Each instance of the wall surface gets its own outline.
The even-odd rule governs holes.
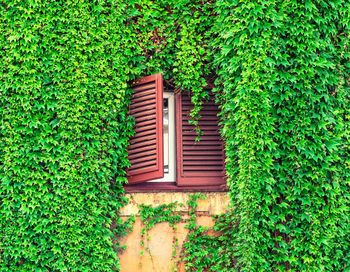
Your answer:
[[[138,193],[126,194],[129,198],[129,204],[123,208],[122,213],[124,217],[135,215],[136,219],[133,231],[126,237],[122,239],[121,244],[128,248],[119,255],[121,262],[121,272],[157,272],[184,271],[183,266],[178,260],[181,251],[182,245],[186,238],[188,233],[187,229],[185,229],[186,221],[188,217],[188,208],[187,203],[190,193],[176,193]],[[156,224],[149,232],[150,239],[145,241],[145,248],[148,248],[142,256],[141,237],[142,223],[139,216],[139,210],[138,206],[142,204],[156,206],[163,204],[168,204],[176,201],[184,206],[178,208],[178,212],[182,214],[182,221],[176,225],[176,230],[174,231],[167,222]],[[217,215],[225,212],[229,203],[229,198],[226,192],[214,192],[209,193],[203,193],[207,199],[198,201],[197,216],[197,224],[203,226],[212,227],[214,223],[212,219],[212,215]],[[176,251],[176,258],[172,257],[174,239],[178,239],[178,247]]]

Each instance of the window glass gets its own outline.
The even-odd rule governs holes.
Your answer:
[[[175,161],[175,109],[174,92],[164,92],[163,95],[163,142],[164,174],[164,178],[148,181],[151,182],[160,182],[175,181],[175,166],[176,168]]]
[[[169,102],[168,98],[164,98],[163,101],[163,122],[164,148],[164,172],[165,174],[169,173]]]

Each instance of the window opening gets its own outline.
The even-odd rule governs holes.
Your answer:
[[[163,98],[163,130],[164,142],[163,140],[164,146],[163,148],[164,152],[164,174],[170,173],[169,172],[169,112],[168,105],[169,107],[168,98]]]
[[[171,181],[174,182],[175,180],[175,114],[174,97],[174,93],[165,91],[163,94],[163,134],[164,170],[164,176],[163,178],[150,181],[148,182],[158,182],[162,181],[167,182]]]

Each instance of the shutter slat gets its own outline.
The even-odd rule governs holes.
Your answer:
[[[218,110],[218,107],[214,104],[209,104],[211,105],[206,104],[206,107],[204,112],[216,112],[217,114]],[[184,115],[186,112],[187,114],[190,113],[190,112],[193,107],[192,105],[184,105],[183,107],[183,111]]]
[[[211,116],[205,115],[201,115],[199,122],[198,121],[199,125],[200,125],[204,123],[206,122],[204,121],[215,121],[214,125],[218,124],[217,123],[217,118],[218,120],[217,116],[213,115]],[[182,119],[185,121],[187,121],[189,117],[184,115],[183,115]]]
[[[139,109],[143,111],[144,110],[146,106],[152,106],[151,109],[155,106],[156,100],[154,99],[150,99],[152,100],[147,100],[141,101],[137,103],[134,104],[132,109],[135,113],[138,112],[138,108]]]
[[[191,155],[185,154],[187,155],[183,157],[183,159],[185,162],[188,161],[195,162],[199,162],[201,163],[207,160],[211,162],[217,162],[218,165],[222,164],[222,160],[223,160],[222,154],[208,155],[206,152],[206,157],[203,157],[203,154],[199,154]]]
[[[153,143],[148,146],[146,146],[142,145],[142,147],[140,147],[134,149],[129,149],[129,159],[130,159],[134,158],[130,155],[138,154],[146,151],[152,151],[153,153],[155,152],[154,145],[156,143]],[[141,146],[142,143],[139,143],[140,146]]]
[[[217,108],[212,110],[201,111],[201,116],[216,116],[217,114],[218,109]],[[183,111],[182,115],[185,116],[189,116],[190,112],[190,110],[186,111]]]
[[[194,134],[187,136],[183,135],[183,138],[182,136],[183,141],[188,141],[195,142],[193,143],[197,145],[200,144],[206,144],[205,140],[206,141],[210,141],[213,142],[217,144],[220,144],[221,138],[219,135],[204,135],[200,136],[200,141],[196,142],[195,141],[197,137],[194,132]]]
[[[136,102],[138,98],[148,96],[155,93],[155,88],[156,88],[154,84],[151,85],[146,86],[148,87],[138,89],[134,88],[133,87],[133,92],[132,99],[136,99]]]
[[[153,120],[153,119],[152,115],[145,115],[147,116],[142,116],[135,118],[136,123],[140,123],[144,121]]]
[[[156,75],[148,76],[135,81],[133,87],[133,93],[129,110],[129,114],[133,116],[135,120],[135,134],[130,140],[130,144],[128,148],[128,155],[131,165],[127,172],[129,184],[134,184],[143,182],[154,179],[162,178],[164,174],[163,167],[163,92],[163,86],[161,74]]]
[[[150,125],[145,125],[143,126],[139,124],[137,124],[135,130],[136,134],[140,132],[147,131],[154,131],[156,128],[156,123],[152,122],[154,123],[148,124]]]
[[[200,137],[200,141],[196,141],[197,135],[195,131],[195,127],[188,122],[190,118],[189,116],[190,112],[193,107],[189,95],[185,94],[176,94],[176,101],[177,127],[177,152],[178,156],[177,167],[177,180],[178,186],[183,186],[220,185],[225,184],[225,170],[223,144],[220,134],[218,114],[218,107],[215,103],[212,96],[209,101],[204,102],[202,109],[199,114],[201,117],[198,122],[202,133]]]
[[[216,141],[208,140],[210,141],[201,140],[201,141],[196,143],[196,142],[193,141],[195,140],[183,140],[183,145],[190,146],[216,146],[217,148],[221,147],[221,144]]]
[[[150,120],[148,120],[138,121],[136,126],[135,124],[135,128],[141,128],[146,126],[155,125],[156,125],[156,121],[152,119]]]
[[[188,146],[183,146],[183,150],[186,151],[194,151],[198,150],[205,151],[205,150],[212,151],[217,151],[219,149],[217,145],[208,146],[204,145],[200,146],[201,145],[186,145]]]
[[[222,152],[217,150],[186,150],[186,155],[183,157],[186,158],[186,156],[201,156],[202,159],[204,155],[207,156],[222,156]]]
[[[156,86],[157,85],[153,82],[147,83],[137,82],[136,80],[134,87],[133,86],[134,94],[141,93],[145,93],[146,90],[155,90]]]
[[[132,115],[135,119],[137,122],[138,118],[146,117],[149,118],[154,118],[154,115],[156,115],[156,110],[157,109],[153,108],[149,110],[145,110],[138,113],[136,113]]]
[[[142,139],[142,140],[132,143],[131,144],[129,148],[130,152],[132,150],[139,150],[140,147],[148,147],[146,146],[145,146],[144,142],[147,141],[149,147],[150,146],[154,146],[155,142],[156,144],[156,140],[153,136],[153,138]]]
[[[151,99],[147,100],[141,101],[137,103],[136,102],[133,108],[133,111],[134,109],[136,113],[137,112],[136,109],[140,109],[144,110],[146,108],[144,107],[150,105],[154,106],[156,102],[156,100],[154,99]]]
[[[213,125],[206,124],[204,125],[200,125],[202,131],[205,130],[214,130],[218,131],[219,129],[217,125],[218,124],[211,124]],[[194,130],[194,127],[193,126],[188,124],[188,122],[185,122],[183,125],[183,129],[185,130],[192,131]]]
[[[144,140],[148,140],[156,138],[156,136],[155,136],[153,131],[151,129],[150,131],[146,131],[138,133],[134,136],[130,142],[131,146],[134,143],[139,142]]]
[[[220,135],[219,131],[217,130],[207,130],[209,131],[204,131],[204,134],[205,136],[210,135]],[[184,130],[183,133],[183,135],[190,136],[196,135],[196,132],[192,130]],[[203,129],[202,130],[203,132]]]
[[[133,172],[133,176],[143,175],[146,172],[151,172],[156,166],[156,164],[154,160],[149,160],[151,161],[145,161],[141,163],[134,163],[133,167],[132,165],[132,170],[129,167],[129,171],[134,171]],[[140,183],[142,182],[137,182]],[[130,180],[130,177],[129,178]]]
[[[155,92],[154,89],[149,89],[151,90],[147,90],[142,92],[137,92],[139,93],[135,92],[133,93],[132,98],[135,102],[138,102],[142,97],[154,95]]]
[[[130,114],[133,115],[137,113],[146,111],[151,110],[155,110],[156,108],[155,104],[151,103],[153,104],[147,105],[149,106],[141,107],[133,108],[130,110]]]
[[[155,92],[153,88],[152,90],[148,90],[144,92],[136,93],[133,95],[132,96],[133,101],[136,103],[143,100],[144,99],[153,99],[154,97]]]
[[[156,158],[156,153],[155,155],[153,151],[153,156],[152,154],[150,155],[141,156],[140,154],[140,156],[133,159],[132,159],[134,164],[135,165],[130,168],[130,169],[134,169],[132,168],[135,167],[135,166],[140,164],[141,162],[145,162],[152,161],[152,163],[154,163]]]
[[[140,103],[145,103],[145,101],[154,101],[156,100],[155,96],[155,92],[153,92],[155,91],[151,92],[147,95],[141,96],[136,97],[131,100],[133,100],[133,104],[129,106],[136,108],[138,107]]]
[[[133,153],[129,153],[129,159],[135,159],[139,157],[148,156],[154,154],[154,149],[151,149],[147,150],[146,148],[144,149],[140,152]]]
[[[154,134],[153,135],[151,131],[146,131],[142,133],[140,133],[137,135],[143,134],[142,136],[134,138],[130,141],[130,144],[134,146],[136,144],[140,142],[149,141],[149,142],[154,141],[155,141],[156,138]],[[144,134],[147,132],[149,134]]]
[[[204,126],[213,126],[217,127],[218,125],[217,118],[218,120],[217,116],[214,120],[201,120],[203,121],[199,122],[199,126],[203,125]],[[185,125],[189,125],[188,120],[190,118],[182,118],[182,122],[186,123],[185,124]],[[193,126],[190,125],[192,128],[193,130]]]
[[[198,172],[197,174],[195,171],[201,171],[203,174],[203,169],[204,167],[205,168],[205,172],[210,171],[215,171],[219,172],[217,174],[218,177],[222,177],[223,176],[222,171],[222,166],[219,166],[205,165],[205,167],[201,166],[203,165],[192,165],[190,166],[185,166],[184,169],[185,167],[184,171],[193,171],[192,174],[195,177],[197,177]]]

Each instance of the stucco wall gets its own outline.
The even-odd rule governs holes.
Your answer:
[[[177,255],[179,255],[183,243],[187,236],[188,232],[185,228],[188,209],[187,203],[190,193],[175,193],[171,192],[167,193],[138,193],[126,194],[129,198],[129,204],[122,209],[122,216],[127,217],[135,214],[136,218],[133,231],[120,242],[128,248],[120,254],[122,272],[170,272],[175,270],[180,271],[184,271],[181,263],[178,262],[176,258],[172,258],[173,244],[174,237],[178,238],[178,244]],[[138,215],[139,211],[138,206],[141,204],[156,206],[163,204],[168,204],[176,201],[184,205],[177,210],[182,214],[183,221],[176,225],[177,228],[175,233],[168,223],[159,223],[149,231],[150,239],[147,244],[150,252],[145,252],[143,256],[141,254],[141,235],[142,223]],[[221,192],[203,193],[207,199],[198,201],[197,216],[197,224],[210,227],[214,224],[211,216],[223,213],[225,212],[229,203],[229,198],[227,193]]]

